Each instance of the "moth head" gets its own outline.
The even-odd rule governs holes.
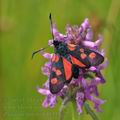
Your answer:
[[[57,47],[61,44],[61,42],[57,40],[54,40],[53,43],[54,46]]]

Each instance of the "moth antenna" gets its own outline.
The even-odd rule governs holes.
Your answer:
[[[36,51],[32,53],[32,60],[35,54],[45,50],[45,49],[51,47],[49,45]]]
[[[53,40],[54,40],[53,27],[53,25],[51,13],[50,12],[49,18],[52,31],[52,36]]]
[[[53,25],[51,13],[50,12],[49,18],[52,31],[52,37],[54,41],[53,27]],[[47,47],[41,48],[41,49],[36,51],[32,53],[32,60],[35,54],[40,52],[49,47],[49,44]],[[51,45],[54,43],[50,44]]]
[[[45,49],[47,48],[41,48],[41,49],[36,51],[32,53],[32,60],[35,54],[40,52],[44,50]]]

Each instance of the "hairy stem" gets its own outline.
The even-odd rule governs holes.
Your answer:
[[[93,120],[99,120],[95,113],[93,111],[87,103],[85,101],[84,105],[86,112],[91,116]]]
[[[60,113],[60,120],[64,120],[64,110],[66,106],[67,102],[71,99],[67,96],[63,99],[62,105],[61,105],[59,113]]]
[[[63,104],[60,108],[60,120],[64,120],[64,110],[65,106]]]
[[[72,114],[72,120],[77,120],[79,116],[78,117],[77,107],[76,109],[76,104],[75,100],[72,100],[73,109]]]

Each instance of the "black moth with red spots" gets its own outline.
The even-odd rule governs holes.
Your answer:
[[[54,39],[53,43],[55,50],[55,52],[53,56],[51,61],[52,61],[51,71],[50,76],[50,81],[49,86],[50,84],[50,90],[52,94],[55,94],[59,92],[64,86],[64,85],[69,83],[70,82],[72,78],[78,78],[79,74],[79,70],[82,69],[87,69],[91,67],[92,66],[96,66],[100,64],[104,61],[104,57],[100,54],[99,53],[89,49],[83,46],[76,45],[72,44],[69,44],[55,40]]]
[[[49,87],[52,94],[56,94],[56,93],[60,92],[60,91],[64,86],[66,84],[71,83],[69,82],[73,79],[71,78],[78,78],[79,75],[80,77],[80,70],[86,70],[92,66],[97,66],[103,62],[104,61],[104,57],[100,54],[97,52],[87,48],[81,45],[71,44],[60,41],[54,39],[53,30],[53,26],[52,24],[51,13],[49,17],[50,19],[52,31],[53,42],[54,48],[55,51],[53,56],[51,60],[52,64],[50,74]],[[32,55],[32,57],[37,53],[45,49],[46,48],[43,48],[39,50],[34,52]],[[96,74],[98,74],[97,72]]]

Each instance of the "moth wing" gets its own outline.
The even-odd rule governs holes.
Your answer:
[[[73,62],[73,64],[77,65],[82,68],[87,67],[85,68],[89,68],[91,66],[96,66],[100,64],[104,61],[104,57],[99,53],[90,49],[83,47],[85,46],[81,46],[70,44],[68,44],[69,54],[71,55],[71,59]]]
[[[81,58],[81,53],[82,49],[83,50],[81,46],[76,45],[72,44],[67,44],[67,45],[71,59],[72,63],[75,65],[79,66],[81,68],[86,68],[90,67],[90,63],[88,59],[84,53],[84,59]],[[80,50],[81,50],[81,51],[80,51]]]
[[[49,85],[50,85],[50,90],[52,94],[56,94],[57,93],[63,88],[64,84],[71,80],[72,76],[72,72],[71,69],[72,69],[71,65],[72,67],[72,64],[64,58],[57,54],[54,54],[52,60],[52,65],[51,69]],[[67,73],[70,73],[71,72],[71,74],[71,75]]]
[[[104,57],[98,52],[88,49],[85,50],[85,51],[88,57],[87,57],[89,61],[91,66],[97,66],[103,62],[104,61]]]

